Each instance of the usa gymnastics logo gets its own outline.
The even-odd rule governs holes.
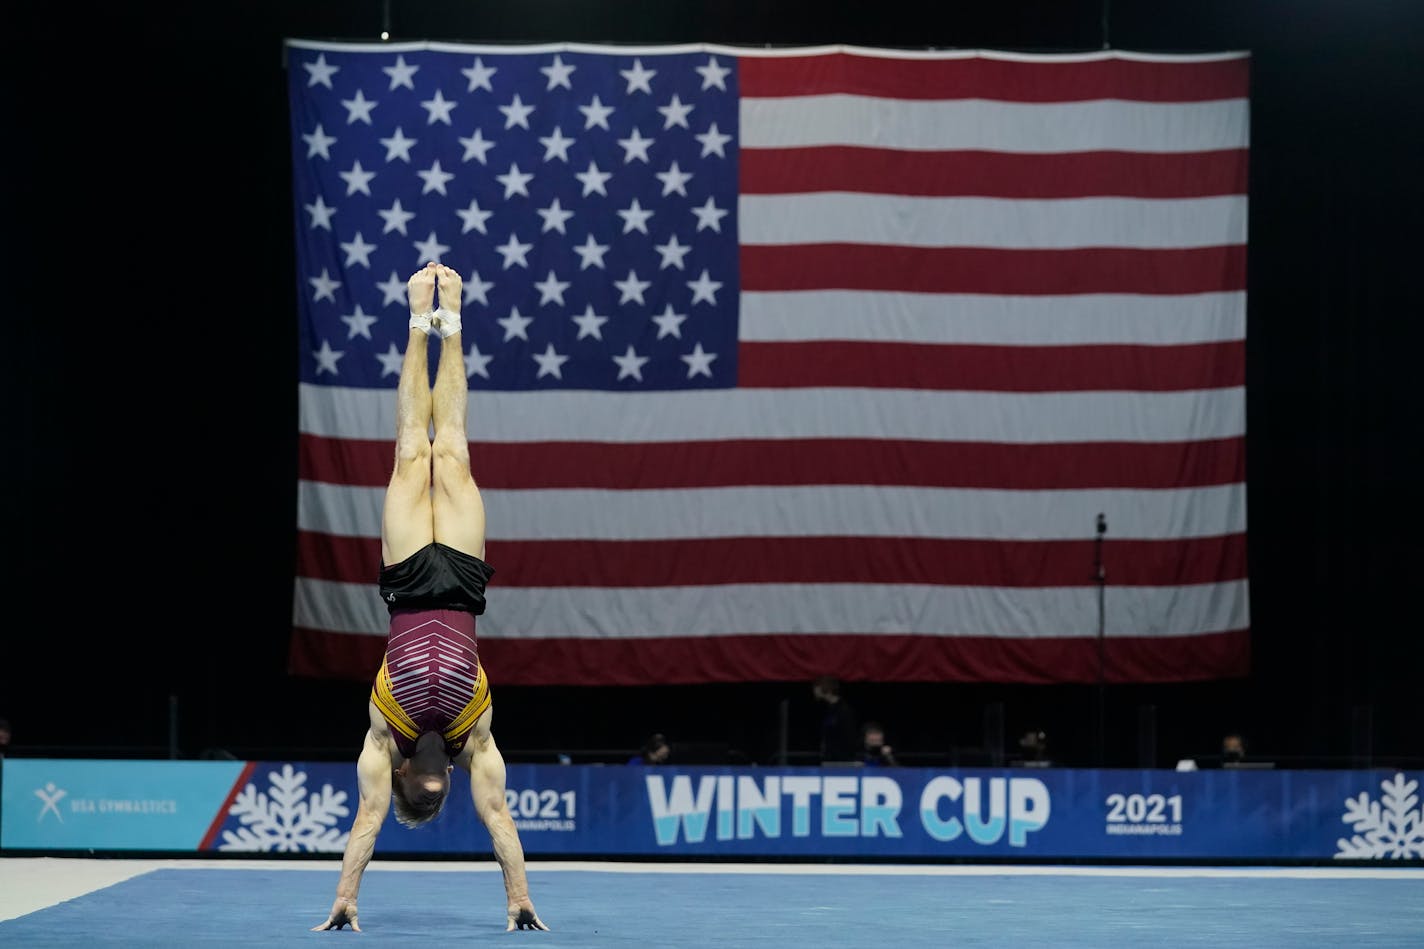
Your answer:
[[[36,822],[43,822],[47,814],[52,813],[59,822],[63,823],[63,816],[59,808],[59,803],[68,793],[65,789],[59,788],[52,782],[47,782],[44,787],[35,789],[33,793],[43,803]]]

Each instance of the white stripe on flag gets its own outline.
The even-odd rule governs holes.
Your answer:
[[[1178,199],[1145,199],[1105,197],[1026,200],[967,197],[914,197],[834,192],[785,195],[743,195],[739,200],[738,233],[743,245],[807,244],[833,242],[924,247],[975,247],[1005,249],[1059,249],[1092,247],[1163,248],[1193,248],[1245,243],[1247,232],[1247,198],[1239,195]]]
[[[1008,443],[1167,442],[1229,438],[1245,434],[1245,400],[1242,386],[1214,389],[1152,393],[1132,392],[1011,393],[959,391],[814,389],[731,389],[651,393],[618,393],[587,391],[470,392],[468,436],[475,442],[586,441],[616,443],[795,438],[871,438]],[[343,388],[302,383],[299,391],[300,432],[321,437],[394,440],[394,389]]]
[[[1217,486],[1158,490],[1007,490],[848,486],[730,487],[666,490],[607,490],[581,489],[484,490],[489,540],[637,540],[777,536],[800,537],[883,537],[1009,540],[1085,539],[1092,535],[1095,515],[1105,513],[1115,539],[1168,539],[1218,536],[1244,532],[1246,525],[1245,485],[1238,483]],[[384,487],[345,487],[302,480],[299,484],[299,529],[343,536],[378,536]]]
[[[788,148],[828,145],[848,145],[907,150],[976,150],[1021,153],[1054,153],[1113,150],[1159,153],[1245,148],[1249,138],[1249,104],[1245,98],[1186,103],[1148,103],[1118,100],[1039,104],[968,99],[943,101],[924,100],[908,101],[839,94],[826,95],[759,99],[743,98],[740,104],[740,145],[752,148]]]
[[[1246,303],[1245,292],[1206,293],[1180,296],[1116,294],[1061,296],[942,295],[935,293],[819,291],[746,292],[741,297],[740,336],[746,342],[833,340],[974,345],[1169,345],[1244,340]]]
[[[488,612],[477,621],[480,639],[569,637],[612,639],[733,634],[836,634],[1022,637],[1092,637],[1097,633],[1097,592],[1095,587],[1021,588],[875,584],[736,584],[723,586],[635,588],[490,588]],[[1112,587],[1108,592],[1107,635],[1158,636],[1198,635],[1244,628],[1248,622],[1248,588],[1244,581],[1168,587]],[[385,635],[389,615],[373,586],[297,578],[294,623],[305,628]]]

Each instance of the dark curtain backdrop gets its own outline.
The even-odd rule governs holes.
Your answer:
[[[1147,51],[1249,50],[1253,53],[1248,318],[1248,491],[1254,646],[1252,674],[1241,680],[1107,690],[1108,764],[1137,764],[1139,717],[1155,713],[1157,764],[1213,749],[1225,729],[1242,728],[1259,753],[1344,757],[1371,744],[1377,756],[1424,756],[1418,688],[1421,666],[1419,506],[1421,213],[1424,209],[1424,8],[1405,2],[1063,2],[984,4],[561,2],[329,2],[153,3],[125,11],[18,9],[5,38],[7,336],[4,491],[13,525],[4,559],[9,618],[0,665],[0,715],[13,721],[16,747],[165,749],[172,696],[184,755],[222,747],[244,755],[355,756],[364,726],[366,685],[286,676],[296,488],[295,289],[282,38],[373,38],[387,25],[396,39],[930,46],[1060,51],[1113,47]],[[497,734],[507,749],[633,748],[652,730],[684,742],[724,743],[762,762],[775,750],[778,705],[788,698],[793,750],[815,747],[814,714],[808,683],[635,689],[499,688]],[[942,755],[981,744],[985,708],[1002,702],[1008,742],[1024,729],[1044,727],[1055,759],[1091,763],[1095,720],[1092,687],[849,685],[847,696],[863,716],[881,719],[899,750]]]

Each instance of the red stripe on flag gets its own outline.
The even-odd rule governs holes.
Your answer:
[[[642,639],[481,639],[478,650],[496,696],[501,685],[632,685],[762,681],[804,681],[828,672],[850,681],[1080,683],[1098,681],[1098,642],[1092,637],[1033,638],[945,637],[902,635],[771,635]],[[1179,637],[1109,637],[1104,644],[1106,681],[1116,683],[1173,682],[1247,675],[1250,669],[1249,640],[1245,629]],[[291,671],[297,675],[324,675],[369,682],[379,665],[385,638],[298,628],[294,634]]]
[[[1022,102],[1063,102],[1081,100],[1110,99],[1149,102],[1191,102],[1243,98],[1249,91],[1249,61],[1246,57],[1202,62],[1157,62],[1116,59],[1052,63],[977,57],[938,60],[840,54],[808,56],[742,57],[738,60],[738,86],[742,98],[848,94],[904,99],[982,99]]]
[[[652,489],[759,485],[850,484],[1011,489],[1180,488],[1243,482],[1245,475],[1244,438],[1236,437],[1188,442],[1017,444],[876,439],[735,440],[699,442],[611,443],[590,442],[472,443],[474,475],[483,487],[495,489],[584,488],[609,489]],[[299,476],[306,481],[374,487],[386,486],[393,457],[393,442],[331,438],[303,433],[299,440]]]
[[[800,583],[931,584],[1009,587],[1083,586],[1093,580],[1093,540],[1041,541],[998,541],[888,537],[815,537],[751,537],[626,541],[555,540],[545,541],[493,540],[488,545],[485,558],[498,569],[497,585],[508,587],[657,587],[749,583]],[[1165,540],[1105,540],[1103,559],[1117,586],[1160,586],[1225,582],[1247,577],[1245,534]],[[378,540],[300,532],[298,538],[297,575],[331,581],[373,585],[380,551]]]
[[[809,245],[742,245],[740,258],[742,290],[753,291],[844,289],[910,292],[1039,295],[1105,293],[1185,294],[1245,289],[1246,247],[1237,245],[1179,249],[1087,248],[1062,250],[925,247],[828,243]]]
[[[290,675],[343,679],[372,683],[383,661],[387,639],[386,635],[340,633],[303,627],[294,624],[288,659],[288,671]]]
[[[745,194],[783,194],[825,192],[869,193],[914,196],[974,196],[1029,199],[1046,199],[1100,196],[1168,199],[1247,194],[1248,152],[1244,149],[1183,153],[1153,153],[1106,151],[1053,154],[1027,154],[975,151],[910,151],[851,146],[821,146],[792,149],[742,149],[740,153],[740,191]]]
[[[843,387],[1024,392],[1086,391],[1174,391],[1232,387],[1245,384],[1244,341],[1234,341],[1166,346],[1102,345],[1036,347],[1030,346],[944,345],[848,341],[741,343],[738,356],[739,385],[754,388]]]

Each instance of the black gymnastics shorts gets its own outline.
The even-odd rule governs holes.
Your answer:
[[[382,565],[379,574],[380,595],[392,614],[399,609],[443,609],[465,611],[478,616],[486,612],[485,587],[495,570],[479,558],[435,541],[400,563],[389,566]]]

